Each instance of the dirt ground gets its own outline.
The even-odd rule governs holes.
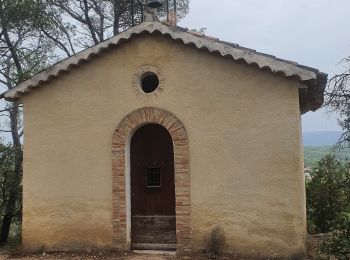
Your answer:
[[[79,260],[106,259],[132,260],[179,260],[186,259],[205,260],[209,259],[208,257],[199,255],[195,256],[178,256],[173,253],[157,252],[156,251],[152,252],[144,253],[146,252],[140,252],[125,254],[110,252],[97,252],[75,253],[69,253],[65,252],[55,253],[40,253],[27,255],[23,255],[22,253],[13,251],[15,252],[4,252],[0,253],[0,259],[25,259],[29,260],[44,259],[51,260],[55,259],[70,260]],[[232,257],[226,256],[221,257],[215,259],[223,259],[227,260],[232,259],[238,259]]]
[[[56,253],[40,253],[34,254],[24,255],[18,252],[0,252],[0,260],[15,259],[38,260],[36,259],[53,260],[82,260],[107,259],[130,260],[195,260],[207,260],[211,259],[220,260],[279,260],[279,258],[244,257],[244,258],[237,256],[231,255],[227,255],[219,257],[209,257],[205,255],[196,255],[188,256],[180,255],[175,255],[175,253],[155,252],[141,252],[124,254],[109,252],[99,252],[77,253],[62,252]],[[306,259],[299,259],[302,260],[310,260],[313,258],[308,258]]]
[[[76,252],[40,252],[33,254],[25,254],[20,250],[16,250],[5,248],[0,248],[0,260],[4,259],[22,259],[35,260],[40,259],[55,260],[59,259],[64,260],[79,260],[108,259],[131,260],[184,260],[189,259],[200,260],[207,260],[211,259],[220,260],[266,260],[268,258],[258,257],[241,257],[233,255],[226,255],[219,257],[208,257],[208,255],[202,254],[198,254],[189,256],[181,255],[176,255],[175,252],[153,251],[135,251],[127,253],[123,253],[115,251],[98,251]],[[300,260],[305,260],[318,259],[315,247],[316,248],[319,243],[319,238],[313,238],[312,241],[309,237],[308,242],[308,248],[309,258],[303,258]],[[269,258],[268,260],[278,260],[278,258]],[[292,259],[296,260],[296,258]]]
[[[228,256],[224,256],[211,258],[203,255],[185,256],[178,256],[174,254],[154,253],[132,253],[128,254],[108,253],[103,253],[44,253],[38,254],[24,255],[13,253],[0,253],[0,259],[18,259],[35,260],[40,259],[55,260],[59,259],[64,260],[82,260],[105,259],[132,260],[192,260],[207,260],[211,259],[220,260],[268,260],[278,259],[272,258],[267,259],[265,258],[246,258],[236,257],[232,255]],[[306,259],[300,259],[303,260],[310,260],[313,258],[308,258]]]

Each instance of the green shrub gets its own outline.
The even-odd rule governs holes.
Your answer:
[[[339,259],[343,260],[350,259],[350,217],[348,217],[342,224],[339,228],[339,230],[333,231],[329,239],[324,242],[320,245],[319,251],[324,254],[337,257]]]
[[[334,155],[326,155],[320,162],[319,160],[317,167],[313,169],[310,176],[310,180],[306,182],[307,207],[308,227],[309,234],[328,233],[334,230],[336,230],[339,224],[343,223],[345,213],[349,212],[349,188],[348,184],[349,172],[349,165],[342,163],[336,159]]]

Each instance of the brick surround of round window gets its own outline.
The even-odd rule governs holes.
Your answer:
[[[164,89],[164,81],[165,81],[162,73],[158,67],[151,65],[142,65],[144,66],[139,67],[133,76],[132,85],[134,90],[137,95],[152,96],[156,96],[160,94]],[[148,92],[143,90],[142,83],[143,79],[149,75],[153,75],[157,77],[158,83],[156,88],[152,91],[148,93],[146,93]]]

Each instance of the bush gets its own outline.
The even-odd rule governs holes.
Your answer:
[[[223,229],[217,226],[216,227],[212,229],[212,230],[206,239],[206,247],[205,249],[209,256],[219,256],[223,254],[224,252],[226,241],[225,235]]]
[[[306,182],[307,208],[308,226],[308,230],[310,234],[321,233],[327,233],[337,229],[337,228],[344,220],[344,215],[349,211],[349,188],[348,184],[349,172],[349,165],[343,164],[336,159],[334,155],[327,155],[319,162],[317,167],[311,172],[311,179]]]
[[[350,217],[348,217],[342,224],[339,228],[339,230],[332,232],[330,239],[327,240],[320,245],[319,251],[324,254],[337,257],[339,259],[343,260],[350,259]]]

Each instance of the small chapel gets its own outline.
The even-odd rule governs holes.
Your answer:
[[[1,95],[5,100],[24,104],[23,221],[22,241],[24,249],[33,250],[43,247],[47,250],[115,249],[126,250],[140,249],[173,250],[180,252],[197,252],[205,247],[205,239],[216,226],[224,231],[227,251],[241,254],[286,257],[306,254],[306,209],[303,164],[303,148],[301,130],[301,115],[321,108],[327,75],[318,70],[177,26],[169,21],[161,22],[149,15],[141,24],[136,25],[104,42],[82,51],[41,72]]]

